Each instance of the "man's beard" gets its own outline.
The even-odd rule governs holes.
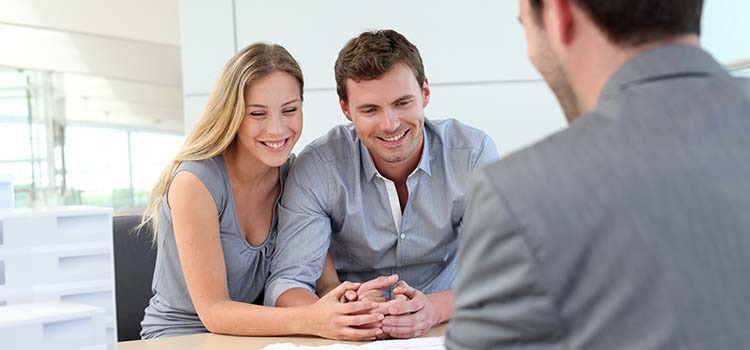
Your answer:
[[[558,66],[553,68],[557,71],[555,74],[554,80],[548,80],[548,84],[558,100],[565,115],[568,122],[570,123],[577,118],[581,116],[582,112],[580,106],[579,100],[576,95],[565,72],[562,67]]]
[[[579,100],[572,86],[565,70],[548,45],[541,48],[543,53],[540,59],[539,65],[537,68],[558,100],[565,115],[569,123],[580,116],[582,113]]]

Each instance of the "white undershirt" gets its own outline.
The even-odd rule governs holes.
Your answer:
[[[381,176],[384,181],[391,209],[391,211],[394,222],[398,234],[401,230],[402,216],[402,212],[400,207],[400,203],[396,187],[394,182],[388,179]]]
[[[398,234],[401,239],[405,238],[403,234],[401,234],[401,225],[403,216],[401,208],[397,190],[394,182],[384,177],[377,172],[376,171],[376,175],[380,178],[384,180],[386,191],[388,197],[392,215],[396,229]],[[408,177],[409,178],[417,172],[418,168],[417,166]]]

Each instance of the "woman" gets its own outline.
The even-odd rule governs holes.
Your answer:
[[[354,326],[378,323],[384,316],[372,311],[376,306],[372,301],[338,302],[359,285],[347,282],[318,287],[323,290],[333,289],[312,306],[277,308],[250,304],[263,293],[276,234],[276,208],[286,173],[294,158],[290,153],[301,133],[303,77],[298,64],[284,48],[278,45],[258,43],[241,50],[225,66],[208,100],[206,109],[175,158],[159,177],[151,194],[151,201],[143,220],[152,222],[158,250],[153,286],[154,295],[145,311],[141,334],[143,338],[151,338],[205,332],[239,335],[268,335],[307,334],[339,339],[372,339],[382,332],[378,329],[358,329]],[[321,280],[338,282],[337,277],[328,275],[334,270],[328,265]]]

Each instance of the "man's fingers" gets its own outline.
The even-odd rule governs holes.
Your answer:
[[[412,338],[421,336],[425,334],[430,330],[426,322],[422,322],[412,327],[388,326],[384,325],[383,328],[384,333],[388,334],[392,337],[397,338]]]
[[[355,290],[360,287],[361,283],[354,283],[346,281],[340,284],[332,290],[326,294],[323,298],[327,298],[332,299],[338,301],[343,297],[347,290]]]
[[[408,301],[399,303],[388,307],[388,314],[393,315],[403,315],[413,313],[422,310],[424,307],[424,299],[420,298],[416,298]]]
[[[373,290],[377,290],[389,287],[398,281],[398,275],[394,275],[388,276],[381,276],[366,282],[362,283],[358,290],[358,295],[368,291]]]
[[[384,314],[388,314],[388,310],[392,307],[401,303],[408,301],[408,299],[403,295],[396,295],[392,300],[384,302],[379,303],[379,305],[377,309],[377,311]]]
[[[379,314],[368,314],[348,316],[340,316],[344,318],[343,322],[347,325],[352,326],[360,326],[368,324],[372,324],[383,320],[385,315]]]
[[[384,330],[384,334],[388,334],[391,338],[408,339],[415,338],[423,336],[427,332],[421,331],[417,331],[410,328],[406,328],[400,327],[397,329],[405,329],[403,330],[392,330],[389,328],[385,328],[389,330]]]
[[[366,301],[372,301],[380,303],[383,303],[387,301],[382,291],[382,290],[377,289],[379,290],[371,290],[357,295],[357,299],[359,300]]]
[[[381,289],[377,289],[375,290],[371,290],[362,292],[358,292],[359,297],[365,297],[374,298],[383,297],[384,295]]]
[[[427,316],[422,313],[416,313],[412,314],[398,316],[385,316],[383,322],[384,326],[412,327],[425,320]]]
[[[358,299],[358,296],[356,291],[352,290],[347,290],[344,295],[347,302],[348,301],[354,301]]]
[[[375,328],[382,329],[383,326],[382,321],[376,321],[378,322],[363,324],[355,327],[357,328],[364,329]]]
[[[380,303],[384,303],[388,301],[384,297],[380,296],[382,297],[373,298],[369,297],[358,297],[358,300],[365,301],[375,302]]]
[[[340,338],[346,340],[358,341],[367,340],[373,340],[377,338],[375,337],[384,333],[380,328],[364,329],[360,329],[351,327],[345,327],[339,332],[341,336]]]
[[[377,341],[378,340],[382,340],[390,338],[390,335],[384,332],[381,334],[376,336]]]
[[[383,326],[383,332],[393,338],[403,338],[401,339],[414,338],[417,332],[413,329],[408,327],[397,327]]]
[[[394,300],[400,302],[405,302],[409,300],[410,299],[406,296],[402,294],[398,294],[397,296],[396,294],[392,300]]]
[[[417,291],[417,290],[410,286],[404,281],[399,281],[393,291],[394,294],[401,294],[406,295],[409,299],[413,298]]]

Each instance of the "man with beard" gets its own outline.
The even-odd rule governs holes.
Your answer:
[[[529,57],[556,95],[571,125],[566,129],[476,172],[469,187],[464,232],[461,238],[455,296],[456,310],[445,341],[448,349],[660,349],[734,349],[747,348],[750,305],[750,153],[750,81],[732,76],[699,45],[702,0],[520,0],[520,21],[525,30]]]
[[[385,288],[386,301],[375,310],[385,316],[381,322],[361,326],[381,328],[380,337],[408,338],[423,335],[434,325],[450,320],[453,309],[453,287],[458,239],[462,230],[465,188],[472,170],[498,159],[495,144],[487,134],[454,120],[428,120],[423,113],[431,97],[419,50],[404,37],[392,29],[366,32],[349,41],[340,52],[335,65],[335,74],[340,107],[351,124],[338,126],[306,147],[297,158],[286,183],[279,209],[279,235],[266,293],[266,304],[288,306],[314,303],[317,297],[313,292],[329,248],[340,279],[355,282],[366,282],[356,291],[359,297],[372,288]]]

